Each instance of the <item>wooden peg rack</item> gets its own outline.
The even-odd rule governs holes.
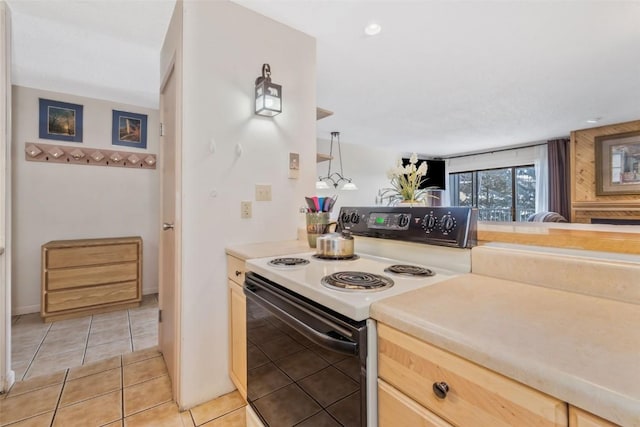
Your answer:
[[[155,154],[151,154],[142,152],[135,152],[116,150],[110,150],[86,147],[87,146],[67,146],[51,144],[25,142],[25,160],[37,162],[63,163],[68,164],[97,166],[120,167],[142,169],[156,169],[157,158]]]

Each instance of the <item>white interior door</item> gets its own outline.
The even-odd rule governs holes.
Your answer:
[[[180,404],[180,370],[180,311],[181,281],[180,244],[181,240],[180,211],[180,141],[181,137],[177,90],[177,76],[173,64],[169,70],[161,90],[160,103],[160,115],[162,126],[160,157],[161,175],[161,211],[162,229],[160,237],[159,276],[159,304],[161,312],[161,320],[159,324],[159,346],[165,360],[172,383],[174,399]]]

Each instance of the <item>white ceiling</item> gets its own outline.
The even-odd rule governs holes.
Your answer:
[[[595,126],[585,120],[601,118],[597,125],[640,119],[640,1],[521,1],[461,1],[233,0],[242,5],[314,36],[317,40],[318,106],[334,111],[334,115],[318,122],[318,137],[328,139],[329,131],[340,130],[342,142],[384,147],[433,156],[442,156],[534,142],[569,134],[571,130]],[[14,22],[14,83],[50,89],[69,87],[71,81],[87,94],[104,92],[106,97],[146,106],[157,105],[158,55],[174,2],[170,0],[146,0],[43,1],[9,0]],[[364,36],[363,27],[372,20],[382,24],[382,32],[376,37]],[[272,78],[278,83],[278,64],[272,63]]]
[[[159,54],[176,0],[5,0],[11,10],[13,47],[12,68],[12,78],[13,84],[58,92],[74,94],[153,108],[158,108],[158,97],[160,81]]]

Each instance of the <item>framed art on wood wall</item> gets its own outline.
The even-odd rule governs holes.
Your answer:
[[[121,111],[113,110],[112,137],[112,144],[145,149],[147,148],[147,115],[140,114]]]
[[[596,185],[596,196],[608,195],[640,194],[640,132],[629,132],[595,137]]]
[[[50,139],[71,142],[82,142],[83,120],[83,106],[81,105],[39,98],[39,138],[44,139]]]

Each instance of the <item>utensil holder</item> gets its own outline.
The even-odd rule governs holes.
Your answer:
[[[329,218],[329,212],[313,212],[311,213],[306,213],[306,223],[308,243],[311,248],[316,248],[316,240],[318,236],[327,233],[329,230],[330,221]]]

